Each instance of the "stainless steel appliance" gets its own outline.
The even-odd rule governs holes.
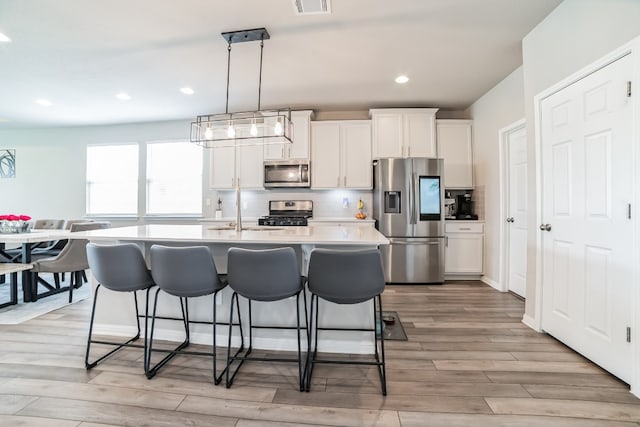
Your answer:
[[[269,161],[264,163],[264,188],[273,188],[310,187],[310,165],[308,161]]]
[[[444,208],[443,159],[411,158],[409,159],[381,159],[374,161],[373,215],[378,230],[390,240],[390,245],[381,247],[381,251],[385,270],[385,280],[390,283],[442,283],[444,279]]]
[[[280,201],[269,201],[269,215],[258,219],[258,224],[262,226],[308,226],[307,219],[312,217],[313,213],[313,202],[309,200],[282,200]]]

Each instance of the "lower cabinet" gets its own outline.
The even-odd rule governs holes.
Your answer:
[[[484,225],[483,223],[473,222],[447,222],[445,225],[445,275],[456,276],[480,276],[483,272]]]

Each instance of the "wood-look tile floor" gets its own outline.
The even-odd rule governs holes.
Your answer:
[[[245,363],[232,389],[212,385],[209,359],[183,356],[176,359],[150,381],[142,373],[141,351],[133,349],[121,351],[91,371],[85,371],[83,361],[90,305],[86,300],[19,325],[0,326],[0,426],[137,426],[291,426],[295,425],[338,426],[640,426],[640,400],[630,394],[628,386],[547,335],[536,333],[521,323],[525,303],[511,294],[498,292],[480,282],[462,282],[436,286],[388,286],[383,295],[384,309],[400,313],[409,341],[387,341],[388,397],[381,396],[376,368],[347,366],[317,365],[310,394],[297,391],[296,364]]]

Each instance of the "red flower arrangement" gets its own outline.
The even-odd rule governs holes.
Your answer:
[[[30,216],[26,215],[18,215],[11,214],[7,215],[0,215],[0,222],[1,220],[12,221],[28,221],[32,219]]]

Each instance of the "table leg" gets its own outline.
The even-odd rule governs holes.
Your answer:
[[[37,286],[37,282],[34,286],[33,274],[30,270],[26,270],[22,272],[22,277],[23,299],[24,302],[32,302],[34,299],[34,290],[37,294],[37,288],[34,287]],[[22,243],[22,262],[27,264],[31,263],[31,243]]]
[[[4,255],[5,243],[1,242],[0,243],[0,255]],[[0,284],[6,283],[5,282],[5,275],[0,275]]]

